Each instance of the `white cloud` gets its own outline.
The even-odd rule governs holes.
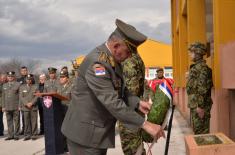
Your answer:
[[[105,41],[110,33],[114,30],[115,26],[114,22],[117,17],[133,25],[142,32],[154,39],[169,43],[170,43],[170,1],[162,0],[149,0],[145,1],[127,0],[52,0],[0,0],[0,52],[1,56],[6,58],[16,56],[40,59],[50,62],[61,61],[69,61],[81,54],[87,53],[89,51],[99,44]]]

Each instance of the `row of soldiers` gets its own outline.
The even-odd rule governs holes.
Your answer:
[[[71,98],[71,93],[73,86],[73,78],[69,78],[68,68],[64,66],[61,70],[59,75],[59,79],[56,78],[56,73],[57,69],[52,67],[48,68],[48,74],[49,78],[47,80],[45,74],[40,74],[38,84],[35,83],[35,78],[33,74],[28,74],[27,67],[23,66],[21,69],[21,77],[16,80],[15,71],[10,71],[5,74],[1,74],[1,82],[0,89],[1,93],[0,104],[1,111],[0,124],[0,136],[3,135],[4,128],[3,123],[3,113],[6,113],[7,124],[8,128],[8,137],[4,140],[19,140],[19,135],[22,134],[24,135],[24,140],[30,140],[28,139],[36,140],[38,136],[38,126],[37,122],[38,112],[39,110],[40,122],[40,135],[44,134],[43,117],[43,97],[36,95],[37,93],[48,92],[56,92],[68,98],[68,101],[61,101],[64,108],[64,115],[65,115],[69,101]],[[22,118],[22,130],[20,133],[20,118]]]

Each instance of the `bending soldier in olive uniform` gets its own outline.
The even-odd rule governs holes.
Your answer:
[[[117,19],[116,21],[117,29],[112,33],[107,42],[96,48],[90,53],[86,57],[83,61],[78,70],[79,75],[76,81],[78,86],[72,93],[72,99],[62,125],[62,132],[67,138],[68,147],[71,155],[105,155],[107,152],[107,148],[114,147],[115,139],[115,129],[116,119],[122,122],[130,128],[135,129],[142,128],[157,139],[165,135],[160,125],[154,124],[147,121],[134,110],[138,109],[144,113],[148,112],[151,106],[148,102],[140,101],[139,97],[132,95],[125,90],[122,75],[121,63],[130,56],[132,46],[136,47],[135,48],[146,40],[146,36],[137,31],[134,27],[123,22]]]
[[[46,82],[45,80],[44,88],[44,92],[48,92],[46,93],[53,92],[57,92],[57,88],[59,84],[59,82],[56,77],[56,70],[58,69],[51,67],[49,67],[48,69],[49,77],[49,78]]]
[[[136,48],[134,52],[133,51],[131,57],[127,59],[122,63],[124,80],[127,88],[130,93],[141,98],[143,97],[144,89],[145,72],[145,68],[144,63],[139,55],[136,51],[138,50]],[[119,122],[119,128],[121,141],[122,149],[125,155],[134,155],[137,151],[143,151],[142,153],[143,155],[147,153],[143,149],[143,147],[144,147],[141,135],[141,130],[131,130],[124,126],[122,122]],[[144,113],[139,112],[143,117],[144,117]]]
[[[20,115],[19,95],[19,91],[20,83],[15,81],[15,72],[11,71],[12,72],[7,72],[7,83],[3,84],[2,97],[2,104],[3,112],[6,112],[7,123],[8,127],[8,137],[4,140],[10,140],[12,139],[19,140],[20,126],[20,118],[19,113]]]
[[[191,44],[189,48],[190,55],[194,64],[190,65],[189,75],[186,87],[188,96],[188,107],[190,108],[191,116],[191,121],[193,126],[193,130],[195,134],[204,134],[209,133],[210,119],[210,112],[212,105],[211,93],[211,89],[213,85],[212,76],[212,71],[207,65],[205,60],[203,60],[203,55],[207,54],[206,53],[206,46],[203,44],[198,42],[194,42],[196,43]]]
[[[0,136],[3,136],[4,134],[4,129],[3,118],[3,114],[4,114],[2,110],[2,94],[3,84],[6,83],[7,78],[6,74],[0,74]]]
[[[37,95],[36,97],[35,94],[37,90],[37,86],[34,84],[32,84],[34,79],[32,74],[28,74],[26,78],[26,84],[22,85],[20,88],[20,103],[22,110],[24,113],[25,129],[24,133],[25,137],[24,139],[25,141],[30,139],[35,140],[37,139],[37,115],[38,107],[36,103],[37,99]]]

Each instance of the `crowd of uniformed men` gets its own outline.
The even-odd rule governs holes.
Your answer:
[[[63,96],[67,97],[69,100],[61,102],[66,112],[69,101],[71,97],[71,92],[73,85],[74,78],[73,74],[69,79],[69,74],[67,66],[63,66],[59,74],[59,79],[57,79],[56,68],[50,67],[48,69],[48,76],[44,74],[39,75],[38,83],[34,74],[30,74],[26,66],[21,66],[20,71],[21,77],[17,78],[14,71],[9,71],[6,73],[1,73],[0,76],[0,136],[4,136],[4,124],[8,129],[8,135],[4,140],[19,140],[19,135],[24,135],[24,140],[36,140],[38,137],[38,135],[44,135],[43,110],[43,97],[36,95],[37,93],[52,92],[56,92]],[[7,125],[3,123],[3,114],[5,113],[7,121]],[[38,131],[38,113],[39,111],[40,123],[40,131]]]

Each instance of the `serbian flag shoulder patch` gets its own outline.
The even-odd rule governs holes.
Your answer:
[[[98,65],[94,66],[94,71],[96,76],[100,76],[105,75],[105,68],[101,65]]]

